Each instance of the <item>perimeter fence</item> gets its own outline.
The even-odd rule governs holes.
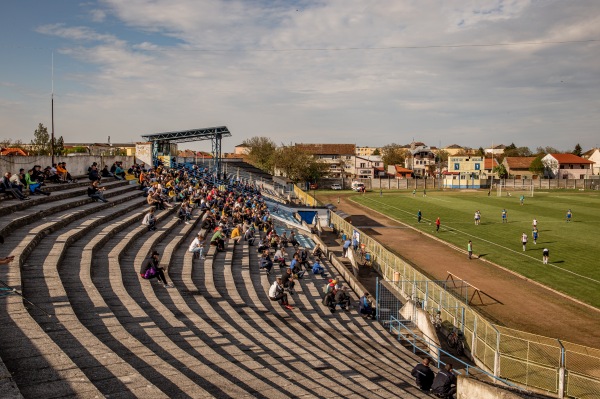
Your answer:
[[[330,222],[337,232],[359,233],[360,241],[372,255],[372,265],[393,288],[404,298],[411,298],[420,303],[423,308],[431,312],[439,310],[443,320],[448,321],[463,332],[466,346],[474,361],[481,367],[485,368],[496,377],[511,381],[527,389],[536,390],[561,398],[600,398],[600,350],[504,327],[492,323],[469,306],[469,300],[462,290],[457,290],[442,283],[433,281],[369,236],[335,213],[330,211]],[[380,321],[389,322],[391,317],[398,318],[402,303],[390,307],[387,303],[386,308],[392,310],[381,316],[385,319]]]

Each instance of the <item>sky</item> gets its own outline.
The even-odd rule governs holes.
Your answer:
[[[227,125],[233,136],[223,140],[224,152],[252,136],[268,136],[278,144],[301,143],[353,143],[360,146],[381,146],[391,143],[405,144],[415,140],[434,146],[457,144],[474,148],[513,143],[533,149],[545,145],[568,151],[578,143],[585,149],[600,145],[600,3],[596,0],[433,1],[425,0],[270,0],[114,0],[76,1],[2,0],[0,23],[0,139],[30,141],[39,122],[51,126],[51,96],[54,92],[55,134],[71,142],[131,142],[139,142],[143,134]],[[210,150],[210,142],[180,144],[180,149]]]

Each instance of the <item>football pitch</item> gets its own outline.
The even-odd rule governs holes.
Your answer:
[[[509,196],[498,197],[494,191],[489,197],[486,192],[428,191],[426,198],[420,192],[413,196],[411,191],[385,192],[382,196],[377,192],[351,196],[352,200],[448,242],[466,251],[469,239],[473,242],[474,257],[481,257],[596,307],[600,308],[600,199],[599,192],[561,191],[535,191],[534,197],[526,196],[522,206],[519,200],[520,192]],[[533,218],[537,219],[538,234],[537,245],[532,239]],[[550,250],[549,265],[542,264],[542,251],[545,247]],[[525,252],[522,247],[521,237],[524,232],[529,236]],[[481,215],[480,225],[474,225],[474,215],[478,209]],[[435,232],[435,221],[438,216],[441,222],[440,232]],[[566,215],[569,208],[574,216],[567,224]],[[502,209],[507,212],[507,223],[502,223]],[[422,216],[421,224],[417,222],[417,213],[420,209]]]

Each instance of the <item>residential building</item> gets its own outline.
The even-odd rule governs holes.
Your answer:
[[[495,157],[489,158],[485,157],[487,158],[484,158],[484,170],[487,175],[490,176],[495,175],[493,176],[497,177],[497,174],[492,170],[496,167],[500,165]]]
[[[71,149],[79,147],[85,149],[89,155],[99,155],[103,156],[108,155],[117,155],[136,156],[136,143],[64,143],[63,147],[66,149]]]
[[[392,176],[398,179],[404,179],[411,178],[412,176],[413,171],[409,169],[405,168],[400,165],[388,165],[388,168],[387,173]]]
[[[591,177],[593,174],[592,166],[594,162],[590,160],[583,158],[573,154],[548,154],[541,160],[545,167],[545,173],[546,177],[557,179],[583,179]]]
[[[488,175],[485,171],[485,158],[481,156],[467,156],[452,156],[448,158],[448,171],[444,172],[444,185],[448,188],[480,188],[487,183],[487,179]]]
[[[595,163],[592,166],[592,174],[595,175],[600,175],[600,148],[594,148],[584,153],[582,157]]]
[[[243,144],[236,145],[234,148],[234,154],[239,155],[246,155],[248,154],[250,149],[246,144],[242,143]]]
[[[357,146],[355,151],[355,155],[361,157],[368,157],[372,155],[376,151],[382,152],[381,151],[381,149],[377,147],[367,147],[369,146],[363,147]]]
[[[491,154],[494,156],[503,154],[506,147],[505,145],[501,144],[500,145],[496,145],[489,148],[484,149],[485,154]]]
[[[296,148],[314,156],[321,161],[329,164],[329,170],[325,178],[352,178],[355,169],[354,165],[355,151],[356,146],[353,144],[315,144],[295,143]]]
[[[461,153],[465,152],[465,149],[462,147],[456,144],[452,144],[452,145],[442,148],[443,151],[447,152],[449,156],[453,156],[458,154]]]
[[[367,157],[355,156],[353,158],[353,178],[375,178],[380,176],[380,172],[386,173],[383,167],[383,162],[380,156],[376,156],[372,155]]]
[[[536,179],[539,177],[528,169],[530,168],[533,161],[537,157],[505,157],[502,162],[507,172],[509,177],[517,179]]]
[[[405,160],[405,169],[411,169],[415,178],[424,178],[430,175],[434,175],[435,169],[435,155],[429,147],[420,142],[418,143],[412,143],[411,147],[408,151],[409,155]]]

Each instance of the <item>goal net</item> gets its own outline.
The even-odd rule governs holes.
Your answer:
[[[501,197],[502,196],[516,196],[518,197],[522,195],[532,197],[534,196],[534,186],[533,182],[529,183],[519,184],[514,184],[506,185],[504,181],[497,184],[497,196]]]

